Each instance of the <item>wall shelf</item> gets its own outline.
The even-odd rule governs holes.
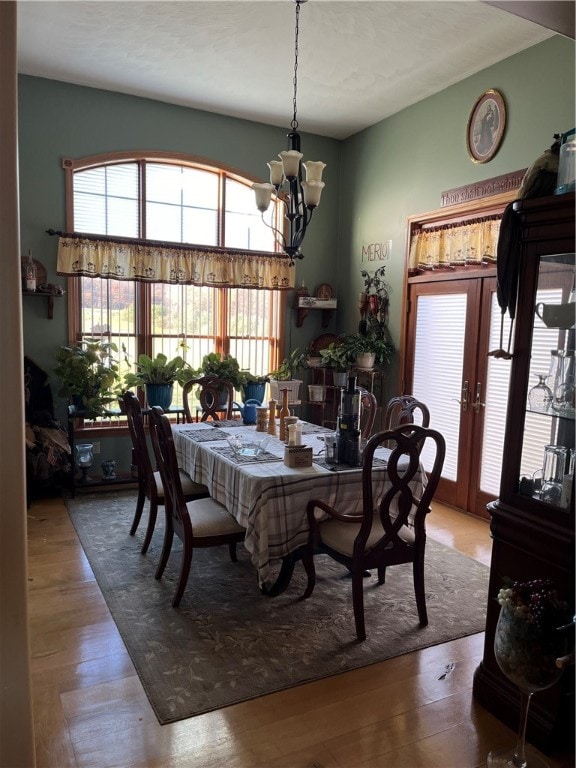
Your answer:
[[[322,313],[322,327],[326,328],[330,321],[337,306],[337,299],[331,295],[331,287],[325,284],[318,289],[317,295],[313,296],[309,295],[308,289],[304,288],[299,289],[296,294],[296,301],[294,307],[296,310],[296,327],[301,327],[310,310],[320,310]]]
[[[57,297],[61,298],[61,295],[49,293],[45,293],[38,291],[35,292],[23,290],[22,292],[23,296],[34,297],[38,297],[43,298],[47,300],[47,319],[53,319],[54,305],[54,299]]]
[[[46,269],[42,263],[36,259],[32,259],[36,267],[37,279],[37,286],[44,286],[45,290],[28,291],[23,287],[22,292],[22,296],[39,297],[46,299],[47,305],[47,319],[53,319],[54,305],[54,301],[55,297],[62,298],[63,292],[55,292],[47,289],[52,287],[56,291],[62,290],[52,284],[46,284],[47,277],[47,273]],[[21,264],[22,274],[24,279],[27,258],[21,258]]]

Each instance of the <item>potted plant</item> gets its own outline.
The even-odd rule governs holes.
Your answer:
[[[346,386],[346,382],[347,370],[354,361],[345,344],[340,340],[330,344],[326,349],[322,349],[320,353],[323,365],[332,369],[333,382],[334,386],[341,387]]]
[[[262,376],[253,374],[248,371],[242,371],[242,375],[243,379],[241,387],[241,394],[242,402],[246,402],[248,400],[256,400],[262,403],[264,402],[266,385],[270,380],[269,376],[266,375]]]
[[[381,365],[389,362],[394,347],[384,336],[371,333],[364,334],[360,333],[344,335],[342,345],[345,349],[351,360],[354,360],[355,367],[364,370],[369,370],[373,368],[375,363]]]
[[[217,352],[207,353],[203,358],[201,366],[197,374],[204,376],[211,376],[230,381],[235,390],[240,390],[244,380],[244,376],[241,370],[237,359],[229,354],[222,355]],[[227,399],[226,391],[222,390],[220,405],[225,406]]]
[[[240,390],[244,379],[243,373],[236,358],[228,354],[222,355],[216,352],[212,352],[203,357],[200,369],[200,373],[205,376],[214,376],[218,378],[229,380],[235,389]]]
[[[300,389],[302,383],[302,379],[295,379],[294,375],[298,370],[302,370],[305,364],[306,358],[306,354],[301,352],[299,348],[295,348],[281,363],[278,368],[269,373],[271,397],[279,403],[282,399],[281,393],[283,389],[288,389],[288,403],[294,403],[298,402]]]
[[[169,360],[165,354],[159,352],[153,359],[144,353],[140,355],[136,364],[136,372],[130,372],[125,375],[124,380],[127,389],[137,386],[145,389],[147,402],[150,407],[157,405],[166,410],[170,405],[172,401],[174,382],[183,385],[194,376],[194,371],[191,367],[180,355]]]
[[[76,344],[61,347],[56,354],[57,365],[53,371],[60,380],[59,396],[65,398],[76,407],[82,417],[89,419],[93,419],[103,415],[109,405],[116,402],[121,390],[120,383],[119,364],[114,355],[118,352],[117,346],[111,342],[88,338]]]

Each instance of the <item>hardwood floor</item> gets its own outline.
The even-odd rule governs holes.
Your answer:
[[[472,677],[482,655],[482,633],[168,725],[159,726],[97,585],[61,499],[47,499],[33,504],[28,511],[29,547],[29,607],[37,768],[129,768],[378,768],[417,768],[421,766],[444,768],[471,768],[484,765],[488,750],[514,744],[514,734],[472,700]],[[436,504],[428,522],[428,535],[488,565],[491,545],[487,522]],[[551,768],[566,768],[573,764],[573,755],[563,760],[548,759]]]

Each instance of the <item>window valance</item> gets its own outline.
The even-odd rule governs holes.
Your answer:
[[[57,271],[60,275],[128,280],[152,283],[185,284],[199,286],[285,290],[293,288],[295,283],[295,270],[290,267],[289,258],[283,254],[188,245],[62,232],[48,230],[48,234],[59,235]]]
[[[469,220],[463,224],[447,225],[413,229],[410,246],[409,270],[429,270],[438,268],[486,263],[495,264],[501,215]]]

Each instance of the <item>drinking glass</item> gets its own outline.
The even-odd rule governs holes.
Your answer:
[[[552,409],[558,413],[565,416],[572,417],[575,412],[575,398],[576,394],[575,373],[575,359],[573,351],[558,350],[558,360],[557,371],[555,377],[555,385],[552,403]]]
[[[568,453],[568,449],[564,446],[552,445],[545,446],[543,468],[542,487],[540,493],[540,499],[545,502],[558,505],[560,502],[562,494],[562,487]]]
[[[565,636],[554,627],[541,628],[538,624],[531,623],[503,604],[497,623],[494,642],[494,650],[497,662],[504,675],[520,689],[521,700],[520,715],[516,747],[511,749],[489,752],[486,764],[488,768],[548,768],[548,764],[535,753],[526,754],[526,730],[529,707],[532,695],[536,692],[550,687],[558,680],[562,673],[556,662],[565,652]]]

